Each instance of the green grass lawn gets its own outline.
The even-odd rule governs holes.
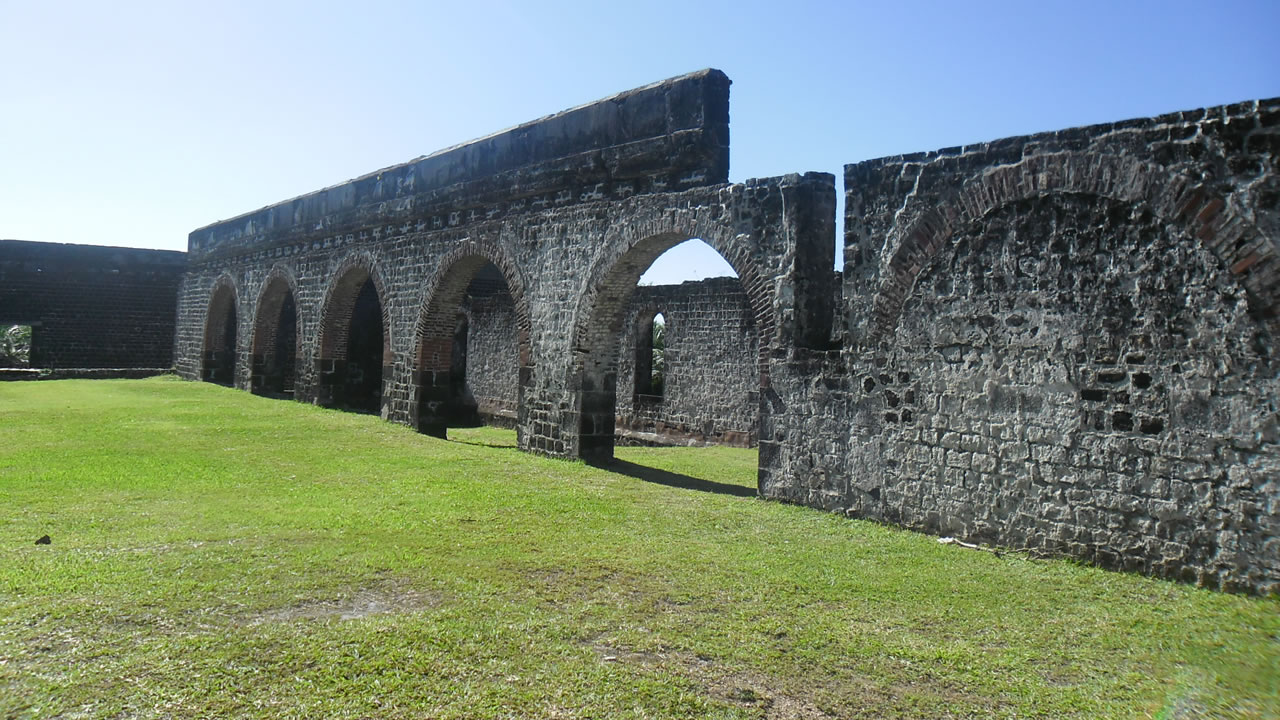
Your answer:
[[[489,429],[451,431],[452,441],[436,440],[370,416],[341,413],[163,377],[144,381],[71,381],[0,384],[0,717],[617,718],[1280,717],[1280,600],[1233,596],[1069,563],[979,552],[938,544],[937,539],[752,497],[755,451],[723,448],[619,448],[622,473],[520,453],[511,432]]]

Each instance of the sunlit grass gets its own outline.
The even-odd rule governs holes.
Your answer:
[[[207,385],[157,380],[0,383],[0,717],[778,717],[1276,717],[1280,708],[1280,601],[1233,596],[1072,564],[993,555],[937,544],[936,539],[746,496],[755,483],[755,453],[747,450],[619,448],[625,474],[520,453],[509,430],[451,430],[451,442],[435,440],[369,416],[332,412]]]

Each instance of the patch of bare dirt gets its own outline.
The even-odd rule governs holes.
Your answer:
[[[807,698],[791,694],[770,678],[753,673],[740,671],[708,678],[704,682],[711,695],[743,706],[758,707],[764,710],[766,720],[823,720],[835,717],[823,711]]]
[[[836,677],[819,674],[788,678],[727,666],[710,657],[682,651],[642,651],[610,645],[597,639],[586,641],[602,662],[616,662],[664,670],[685,677],[692,683],[702,687],[707,697],[743,708],[754,709],[764,720],[828,720],[839,717],[871,718],[906,712],[910,716],[918,712],[919,702],[938,709],[930,718],[970,717],[974,708],[998,709],[1005,705],[999,698],[978,695],[922,673],[916,677],[895,682],[876,682],[867,677],[849,676]]]
[[[615,662],[659,667],[677,672],[704,687],[709,696],[738,706],[756,708],[763,711],[765,720],[826,720],[835,717],[823,711],[807,698],[790,693],[772,679],[757,673],[729,670],[708,657],[681,652],[650,652],[636,651],[599,644],[592,644],[592,648],[604,662]]]
[[[244,621],[244,625],[253,626],[270,623],[316,620],[334,620],[345,621],[386,614],[407,613],[438,606],[444,600],[440,594],[397,585],[362,589],[342,598],[319,600],[304,600],[292,605],[254,614]]]

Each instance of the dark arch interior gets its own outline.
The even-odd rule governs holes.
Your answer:
[[[366,270],[357,266],[342,276],[331,295],[324,312],[319,350],[316,361],[317,384],[316,401],[320,405],[358,412],[382,413],[383,376],[391,360],[387,321],[377,287]]]
[[[346,408],[356,411],[378,413],[381,408],[383,369],[383,351],[386,340],[382,320],[382,306],[372,279],[365,281],[356,296],[349,325],[346,358],[346,381],[344,391],[344,404]]]
[[[279,281],[271,286],[264,295],[259,311],[259,317],[255,331],[252,376],[252,389],[255,393],[276,397],[293,397],[297,370],[298,335],[296,302],[286,283]]]
[[[207,319],[202,374],[205,381],[228,386],[234,386],[237,321],[234,293],[224,285],[216,290],[211,301]]]
[[[473,426],[485,423],[509,424],[514,421],[519,402],[520,332],[517,326],[515,302],[505,277],[496,265],[479,255],[459,260],[436,291],[419,325],[418,352],[418,427],[421,432],[439,437],[447,437],[447,427]]]

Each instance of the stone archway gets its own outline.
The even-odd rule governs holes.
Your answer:
[[[317,379],[316,404],[362,412],[383,413],[384,383],[390,378],[393,363],[386,285],[374,261],[365,255],[351,256],[340,265],[326,295],[321,318],[315,373]]]
[[[215,283],[206,315],[202,361],[202,380],[228,386],[234,386],[236,378],[238,332],[238,295],[233,281],[227,276],[223,276]]]
[[[515,376],[517,413],[523,412],[524,393],[532,374],[529,312],[524,283],[515,265],[501,248],[493,243],[469,239],[439,261],[437,271],[426,285],[417,324],[414,360],[414,382],[416,389],[416,426],[420,432],[437,437],[446,437],[448,425],[462,414],[466,390],[458,373],[456,344],[459,340],[459,308],[479,281],[494,286],[495,293],[509,297],[514,310],[515,367],[509,369]],[[467,411],[479,412],[478,406]]]
[[[762,275],[750,253],[748,236],[731,234],[714,226],[662,231],[643,235],[655,222],[639,220],[628,224],[605,247],[610,249],[594,264],[589,276],[586,292],[579,303],[572,347],[575,355],[571,364],[569,387],[576,392],[578,434],[576,455],[590,462],[606,462],[613,457],[616,420],[617,374],[623,326],[632,297],[640,277],[655,259],[671,248],[690,239],[701,239],[719,253],[736,272],[754,312],[759,340],[758,368],[761,389],[768,388],[768,352],[773,343],[776,321],[770,293],[766,290]]]
[[[298,371],[298,356],[301,346],[301,338],[296,299],[296,283],[291,272],[283,266],[277,265],[269,274],[257,301],[252,342],[250,388],[254,393],[280,397],[293,397]]]

